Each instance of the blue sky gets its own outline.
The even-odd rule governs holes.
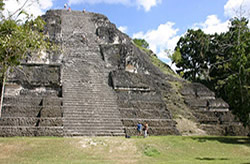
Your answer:
[[[167,49],[173,50],[180,37],[190,28],[201,28],[207,33],[223,32],[227,30],[228,24],[228,20],[232,17],[238,15],[237,11],[241,6],[245,16],[249,18],[250,12],[250,0],[40,0],[40,5],[33,4],[27,7],[27,10],[35,15],[40,15],[49,9],[62,9],[65,3],[69,4],[73,10],[83,10],[100,13],[105,15],[109,18],[111,22],[116,24],[116,26],[131,37],[134,37],[146,39],[149,43],[151,48],[158,56],[162,60],[168,63],[170,62],[164,50]],[[7,10],[12,11],[25,0],[19,0],[20,4],[16,4],[15,0],[5,0]]]

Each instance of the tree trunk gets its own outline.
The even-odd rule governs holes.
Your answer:
[[[4,92],[5,88],[6,76],[6,71],[3,75],[3,79],[2,88],[1,95],[0,108],[0,117],[1,119],[2,109],[3,104]]]

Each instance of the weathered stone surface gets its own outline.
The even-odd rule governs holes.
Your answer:
[[[186,83],[186,85],[185,83],[181,92],[182,94],[186,96],[197,97],[201,99],[215,99],[215,94],[213,92],[203,85],[198,83]]]
[[[193,114],[196,118],[199,123],[200,123],[200,127],[201,129],[206,131],[208,134],[213,135],[246,135],[250,132],[248,128],[244,128],[242,124],[235,118],[229,110],[229,105],[221,99],[215,98],[215,97],[214,93],[201,84],[194,83],[196,84],[185,84],[181,92],[188,106],[190,106]]]
[[[63,110],[61,106],[26,106],[18,105],[20,106],[12,105],[4,105],[2,111],[2,117],[62,117],[63,115]]]
[[[7,78],[8,83],[13,83],[18,84],[26,88],[32,89],[36,87],[45,87],[56,88],[60,88],[60,80],[61,82],[60,76],[61,72],[60,71],[60,65],[56,65],[38,64],[22,64],[21,66],[16,68],[8,75],[8,80]]]
[[[152,88],[151,90],[150,88],[146,81],[147,79],[143,76],[139,74],[136,74],[124,71],[114,71],[110,73],[112,74],[111,75],[112,85],[113,86],[115,90],[128,91],[140,91],[149,92],[149,91],[154,89]]]
[[[2,116],[0,119],[0,136],[63,136],[63,116],[61,92],[61,68],[60,64],[38,64],[34,63],[30,64],[26,63],[16,68],[8,75],[5,92],[4,101],[2,112]]]
[[[0,126],[0,132],[1,130],[0,136],[3,137],[23,136],[60,136],[58,137],[63,136],[63,128],[61,127],[38,127],[20,126]]]
[[[24,117],[17,117],[19,118],[13,117],[7,117],[5,118],[1,118],[0,121],[0,126],[31,126],[35,127],[42,126],[63,126],[62,119],[61,117],[57,118],[40,118],[28,117],[30,118]]]
[[[216,99],[212,100],[208,100],[208,109],[211,111],[229,111],[229,106],[226,102],[221,99]]]

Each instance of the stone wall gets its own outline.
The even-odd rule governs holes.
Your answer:
[[[184,97],[185,101],[185,102],[190,108],[193,114],[196,118],[199,123],[199,127],[204,130],[210,135],[229,135],[233,136],[237,135],[244,136],[248,135],[249,131],[249,129],[244,127],[243,126],[238,120],[229,110],[229,106],[226,102],[219,98],[216,98],[214,93],[207,88],[203,85],[198,83],[186,83],[183,87],[181,92]]]
[[[2,111],[2,116],[0,119],[0,129],[1,131],[0,136],[63,136],[63,125],[62,121],[63,115],[63,111],[62,106],[63,104],[61,92],[61,77],[60,79],[61,70],[60,65],[34,64],[23,64],[9,72],[5,87],[4,99]]]

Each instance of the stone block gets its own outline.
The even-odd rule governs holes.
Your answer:
[[[208,110],[213,111],[221,111],[219,112],[224,111],[229,111],[229,106],[226,102],[221,99],[211,99],[209,100],[208,101]]]
[[[4,105],[2,109],[2,117],[36,117],[38,116],[40,111],[41,111],[43,107],[35,106],[31,107],[33,106],[16,106],[17,104],[15,105]]]
[[[0,132],[1,130],[0,136],[3,137],[23,136],[57,136],[62,137],[64,135],[63,128],[61,127],[36,127],[18,126],[0,126]]]
[[[13,72],[9,73],[7,77],[7,83],[14,83],[20,85],[24,88],[28,88],[30,89],[38,87],[60,88],[61,84],[60,65],[38,64],[23,64],[18,67],[14,69],[13,68]]]

